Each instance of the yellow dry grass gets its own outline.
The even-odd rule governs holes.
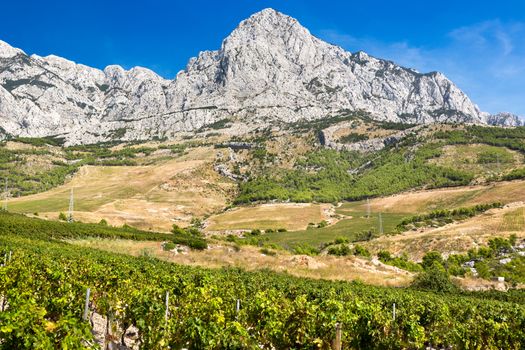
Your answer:
[[[470,144],[466,145],[448,145],[443,147],[443,154],[436,158],[429,160],[430,163],[446,167],[458,169],[476,174],[478,182],[483,182],[485,179],[495,175],[501,175],[519,167],[523,164],[524,156],[518,152],[503,147],[499,147],[482,144]],[[478,157],[485,152],[489,152],[493,151],[503,152],[502,155],[506,155],[501,163],[487,163],[479,164]]]
[[[479,246],[486,245],[490,239],[499,236],[508,238],[511,234],[515,234],[519,237],[525,237],[524,210],[525,203],[517,202],[509,205],[502,209],[492,209],[483,214],[470,219],[437,228],[423,228],[413,231],[409,231],[399,235],[381,237],[363,244],[372,251],[377,252],[384,249],[396,254],[406,253],[411,259],[420,260],[427,251],[435,250],[447,255],[453,253],[462,253]]]
[[[250,271],[268,269],[279,272],[286,272],[295,276],[321,279],[350,281],[359,280],[368,284],[387,286],[407,286],[413,278],[412,274],[390,266],[384,265],[377,261],[371,261],[353,257],[342,258],[327,256],[310,257],[301,255],[292,255],[283,251],[278,251],[276,256],[270,256],[262,254],[257,247],[243,246],[240,251],[235,251],[232,246],[219,244],[210,245],[210,248],[204,251],[193,251],[186,253],[176,253],[162,250],[160,242],[141,242],[125,240],[87,239],[69,242],[78,245],[113,252],[137,256],[146,254],[164,260],[181,264],[211,268],[230,267],[238,267]]]
[[[309,223],[317,223],[328,219],[326,212],[330,205],[322,204],[300,203],[277,203],[273,204],[265,204],[254,206],[236,208],[221,214],[213,216],[207,221],[207,231],[266,229],[274,229],[284,228],[288,230],[302,230],[306,229]]]
[[[74,188],[75,208],[74,215],[76,219],[88,222],[95,222],[105,218],[111,225],[121,225],[125,223],[143,229],[168,231],[174,223],[184,226],[195,216],[201,217],[223,209],[227,204],[234,190],[234,184],[221,177],[212,170],[212,162],[215,154],[213,148],[193,148],[185,156],[146,166],[85,166],[66,184],[46,192],[15,199],[10,202],[10,211],[29,213],[39,212],[40,216],[56,219],[59,212],[68,210],[70,188]]]
[[[500,182],[487,185],[471,186],[443,189],[409,192],[370,200],[372,212],[406,213],[412,215],[439,209],[449,209],[472,206],[478,204],[483,204],[496,202],[509,203],[521,201],[525,201],[525,181],[521,180],[506,182]],[[365,211],[365,202],[358,209]]]

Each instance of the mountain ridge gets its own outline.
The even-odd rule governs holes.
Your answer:
[[[33,137],[56,136],[65,138],[67,144],[92,143],[116,139],[127,140],[145,140],[157,137],[172,138],[182,132],[193,132],[228,117],[236,121],[229,132],[236,134],[282,122],[318,119],[339,114],[345,110],[364,110],[377,120],[413,123],[453,122],[512,126],[521,124],[520,118],[509,114],[490,115],[481,111],[456,85],[439,72],[421,73],[369,55],[362,51],[351,53],[338,46],[327,43],[314,36],[295,19],[272,9],[264,9],[240,23],[215,51],[204,51],[189,60],[186,68],[178,73],[175,79],[167,80],[147,68],[135,67],[128,70],[114,64],[100,70],[53,55],[46,56],[28,55],[0,40],[0,121],[6,132],[12,135]]]

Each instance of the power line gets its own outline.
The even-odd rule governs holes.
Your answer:
[[[74,202],[74,195],[73,188],[71,188],[69,204],[68,215],[67,221],[69,222],[73,222],[73,218]]]

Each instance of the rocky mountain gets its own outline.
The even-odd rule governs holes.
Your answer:
[[[297,20],[271,9],[266,9],[245,20],[223,41],[220,50],[203,52],[190,60],[186,68],[172,81],[164,79],[148,69],[137,67],[127,71],[119,66],[109,66],[102,71],[53,56],[28,55],[0,40],[0,125],[7,133],[18,136],[42,137],[50,135],[64,137],[68,144],[91,143],[116,139],[128,140],[149,139],[153,137],[172,137],[181,132],[191,132],[226,118],[234,119],[236,123],[231,132],[236,133],[280,122],[317,119],[339,114],[346,110],[365,110],[376,120],[403,121],[412,123],[459,122],[514,125],[517,119],[485,114],[455,85],[442,74],[435,72],[424,74],[397,65],[392,62],[372,57],[363,52],[351,53],[314,37]]]
[[[524,126],[525,124],[523,119],[522,119],[518,116],[514,114],[506,112],[502,112],[493,115],[489,115],[487,118],[487,124],[495,126],[504,126],[508,127],[517,126]]]

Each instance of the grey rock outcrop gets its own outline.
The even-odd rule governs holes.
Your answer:
[[[518,116],[514,114],[505,112],[502,112],[497,114],[488,116],[487,120],[487,124],[495,126],[512,127],[517,126],[521,126],[525,125],[524,120],[522,119]]]
[[[274,123],[317,119],[339,114],[343,110],[363,110],[369,112],[373,119],[411,123],[454,122],[487,123],[488,114],[481,112],[462,91],[442,74],[436,72],[424,74],[398,66],[392,62],[372,57],[363,52],[351,53],[314,37],[297,20],[271,9],[267,9],[253,15],[241,23],[223,42],[219,50],[203,52],[190,60],[185,70],[180,72],[174,80],[166,80],[147,69],[138,67],[127,71],[118,66],[109,66],[102,71],[54,56],[40,57],[36,55],[30,56],[0,40],[0,126],[12,135],[37,137],[54,135],[65,138],[68,144],[91,143],[115,139],[126,140],[150,139],[154,137],[174,137],[177,133],[194,131],[223,119],[233,117],[250,127],[240,128],[239,132]]]

